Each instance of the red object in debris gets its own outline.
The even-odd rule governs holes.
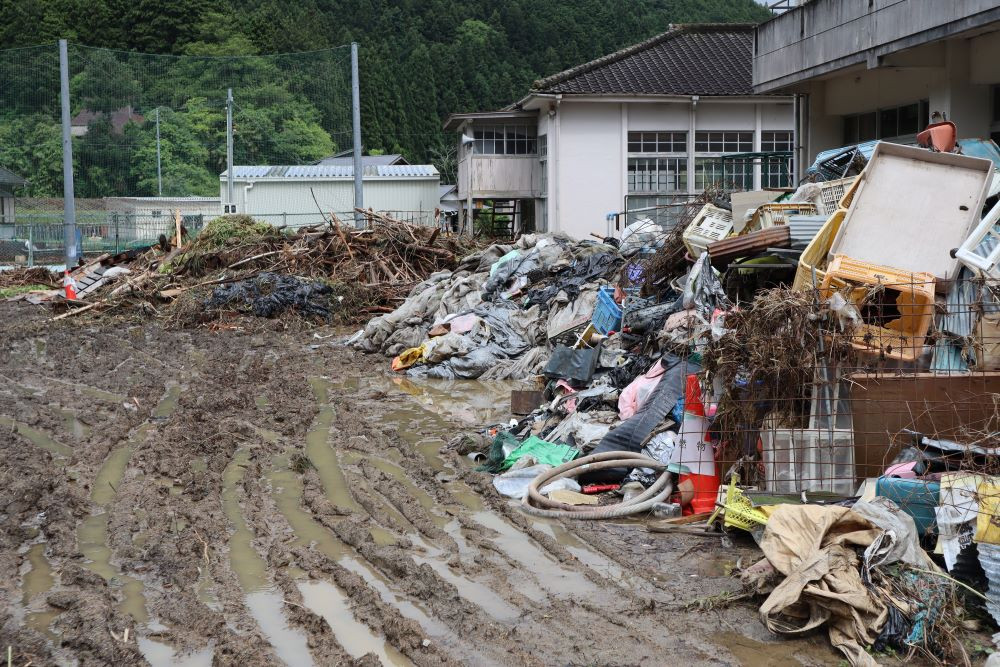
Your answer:
[[[920,145],[926,147],[932,147],[936,150],[942,152],[949,152],[953,151],[957,142],[957,130],[955,124],[950,121],[929,124],[925,130],[917,134],[917,140]]]
[[[718,475],[703,475],[692,474],[679,476],[679,483],[689,479],[694,487],[694,497],[689,505],[683,509],[683,515],[714,511],[720,483]]]
[[[65,298],[68,300],[76,300],[77,298],[75,281],[70,274],[69,270],[65,270],[64,279]]]
[[[582,492],[585,494],[596,494],[610,491],[614,491],[620,488],[620,484],[590,484],[582,487]]]
[[[706,414],[704,405],[702,401],[702,392],[699,380],[696,374],[689,374],[686,379],[685,396],[684,411],[695,415],[704,417]]]

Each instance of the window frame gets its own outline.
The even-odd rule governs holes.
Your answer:
[[[688,132],[672,130],[631,130],[627,132],[626,183],[626,192],[628,196],[649,196],[687,194],[689,174],[688,175],[687,152]],[[646,169],[639,169],[641,160]],[[639,188],[640,184],[648,187]]]
[[[473,154],[485,156],[502,156],[517,157],[536,156],[538,152],[537,139],[537,126],[529,123],[495,123],[491,124],[474,125],[472,129],[473,135]]]

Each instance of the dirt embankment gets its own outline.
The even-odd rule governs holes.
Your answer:
[[[412,385],[384,375],[385,359],[361,357],[333,343],[332,331],[171,331],[154,324],[48,322],[43,309],[0,303],[0,582],[0,644],[13,646],[14,663],[103,665],[160,664],[396,664],[825,664],[838,661],[823,637],[778,642],[763,631],[751,602],[713,609],[711,601],[739,586],[727,576],[739,559],[755,557],[751,543],[722,544],[719,538],[652,535],[636,523],[567,524],[529,518],[495,495],[487,477],[470,470],[465,459],[439,449],[444,442],[481,419],[503,416],[503,389],[474,383]]]

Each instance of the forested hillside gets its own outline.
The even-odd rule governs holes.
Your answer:
[[[412,161],[446,162],[451,142],[440,129],[447,112],[493,109],[522,97],[534,80],[661,32],[669,23],[755,21],[767,18],[767,12],[750,0],[433,0],[304,0],[300,1],[254,0],[10,0],[0,3],[0,49],[51,43],[63,36],[76,45],[175,56],[227,56],[319,51],[357,41],[360,47],[364,147],[369,151],[402,152]],[[119,131],[100,120],[79,140],[78,162],[91,168],[78,179],[80,196],[156,193],[151,111],[159,106],[164,147],[164,194],[211,194],[218,191],[218,170],[222,166],[225,86],[237,88],[238,162],[305,162],[350,146],[346,50],[280,60],[239,61],[207,58],[192,61],[140,58],[128,54],[79,49],[70,54],[74,64],[73,110],[112,111],[128,103],[142,117]],[[57,194],[59,185],[57,111],[54,47],[38,57],[33,49],[0,55],[0,163],[32,179],[32,195]]]

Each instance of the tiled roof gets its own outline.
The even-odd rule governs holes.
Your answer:
[[[262,165],[258,166],[234,166],[234,178],[242,179],[257,178],[290,179],[320,179],[353,178],[353,166],[335,165],[295,165],[273,166]],[[369,165],[363,167],[363,177],[398,178],[428,178],[438,176],[438,172],[433,165]],[[225,171],[219,176],[223,178],[227,176]]]
[[[752,95],[753,24],[691,24],[673,26],[666,32],[640,43],[535,82],[532,92],[572,94],[631,94],[696,95]]]
[[[388,154],[379,156],[362,155],[362,163],[363,167],[374,165],[404,165],[409,164],[401,154]],[[338,154],[324,158],[316,162],[317,165],[348,165],[353,166],[353,155],[340,155]]]

